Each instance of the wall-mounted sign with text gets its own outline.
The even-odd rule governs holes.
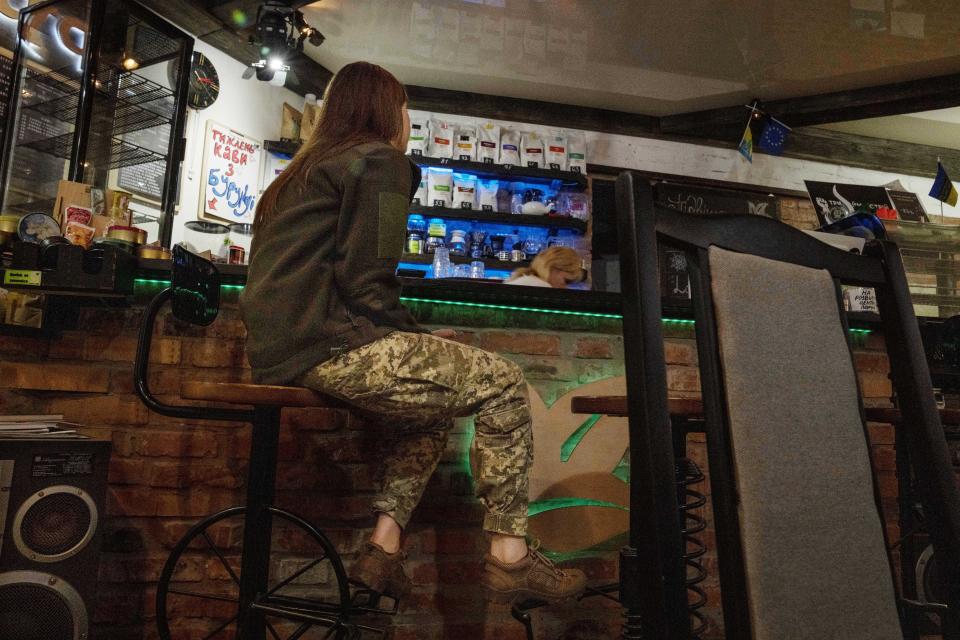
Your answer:
[[[849,216],[861,209],[865,209],[870,213],[874,215],[879,208],[888,208],[892,206],[886,188],[879,186],[869,186],[811,181],[805,181],[810,199],[815,208],[821,226],[831,224]]]
[[[201,198],[201,218],[236,223],[253,223],[256,205],[260,185],[262,142],[250,138],[223,125],[208,120],[204,143]]]
[[[772,195],[661,182],[656,185],[655,193],[658,204],[683,212],[704,215],[731,214],[759,215],[778,219],[778,199]]]

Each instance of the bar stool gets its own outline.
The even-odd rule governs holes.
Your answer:
[[[155,398],[148,386],[148,362],[155,320],[162,307],[170,300],[175,318],[201,327],[213,323],[219,311],[220,277],[215,265],[178,245],[173,252],[172,285],[159,293],[148,305],[140,332],[135,365],[135,387],[145,406],[160,414],[178,418],[252,423],[252,429],[245,506],[232,507],[197,522],[175,545],[161,572],[156,599],[158,632],[161,640],[176,640],[182,636],[171,630],[171,621],[182,611],[221,611],[214,624],[200,631],[208,639],[235,637],[245,640],[266,640],[268,629],[272,638],[299,638],[314,626],[328,629],[324,638],[358,639],[364,630],[384,634],[383,630],[356,622],[358,615],[370,613],[395,614],[398,603],[382,608],[379,596],[365,589],[351,592],[341,557],[327,536],[303,517],[273,506],[281,412],[286,407],[344,407],[335,400],[305,388],[233,383],[189,381],[181,384],[180,397],[187,400],[241,406],[249,408],[168,405]],[[271,532],[275,522],[293,529],[310,547],[314,558],[270,585]],[[199,548],[209,555],[209,562],[200,569],[208,574],[211,566],[225,579],[214,588],[200,586],[184,587],[177,579],[177,571],[197,554]],[[281,593],[312,571],[325,576],[325,585],[308,596]],[[239,571],[230,563],[230,551],[235,545],[229,534],[239,528],[242,519],[242,549]],[[284,637],[285,626],[294,628]],[[287,621],[275,625],[271,619]]]

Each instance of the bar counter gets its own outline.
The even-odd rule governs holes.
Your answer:
[[[171,533],[216,510],[242,501],[244,453],[249,449],[249,429],[234,424],[198,421],[190,424],[149,413],[133,393],[132,361],[144,307],[170,280],[170,262],[140,260],[132,294],[109,297],[98,294],[54,298],[75,311],[65,326],[31,336],[0,334],[0,402],[6,413],[57,414],[84,425],[82,432],[114,441],[110,478],[108,516],[111,533],[105,547],[101,592],[108,602],[129,603],[100,613],[104,627],[119,632],[143,619],[138,603],[146,601],[155,576],[141,575],[138,589],[130,589],[129,567],[161,563],[176,536]],[[530,479],[531,533],[553,557],[585,569],[599,583],[616,577],[616,555],[627,529],[628,484],[626,420],[612,415],[578,415],[570,409],[574,396],[614,396],[626,393],[619,294],[516,286],[474,281],[403,279],[403,301],[426,328],[454,328],[457,341],[497,353],[521,366],[529,384],[536,450]],[[473,605],[482,599],[475,570],[485,544],[479,526],[482,510],[474,495],[469,453],[473,435],[471,419],[459,420],[409,530],[407,546],[414,576],[417,613],[398,616],[395,628],[415,636],[428,623],[435,635],[445,619],[481,624],[486,613]],[[281,438],[277,502],[314,520],[337,540],[349,565],[369,522],[369,505],[376,481],[377,426],[354,414],[332,410],[289,409]],[[220,316],[209,328],[184,325],[166,313],[158,320],[151,360],[150,385],[155,394],[176,403],[182,384],[193,381],[244,382],[251,378],[244,351],[245,332],[236,301],[247,271],[245,266],[217,265],[223,277]],[[670,396],[694,400],[700,395],[693,321],[684,305],[664,304],[664,331]],[[854,355],[864,400],[870,406],[889,406],[891,391],[882,336],[871,328],[869,319],[851,315]],[[882,466],[884,500],[896,500],[892,433],[879,426],[874,451]],[[621,624],[620,609],[592,607],[584,615],[611,637]],[[715,578],[711,576],[705,613],[715,620],[720,617]],[[702,434],[691,434],[687,454],[705,464]],[[716,558],[710,540],[706,557]],[[723,637],[716,627],[708,637]]]

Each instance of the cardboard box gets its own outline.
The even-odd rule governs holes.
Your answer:
[[[61,226],[62,229],[64,225],[64,213],[67,206],[73,205],[77,205],[88,208],[92,207],[91,185],[65,180],[61,180],[58,184],[58,188],[54,208],[51,214]]]

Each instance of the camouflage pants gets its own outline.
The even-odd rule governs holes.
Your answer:
[[[302,385],[342,399],[363,412],[375,415],[381,423],[395,428],[395,445],[382,463],[383,487],[374,504],[374,510],[389,515],[405,528],[440,458],[455,417],[475,415],[478,476],[475,480],[476,491],[487,512],[482,526],[489,532],[523,536],[527,530],[528,471],[532,462],[532,436],[529,405],[523,373],[517,365],[485,351],[427,334],[395,332],[379,340],[328,360],[301,377]]]

